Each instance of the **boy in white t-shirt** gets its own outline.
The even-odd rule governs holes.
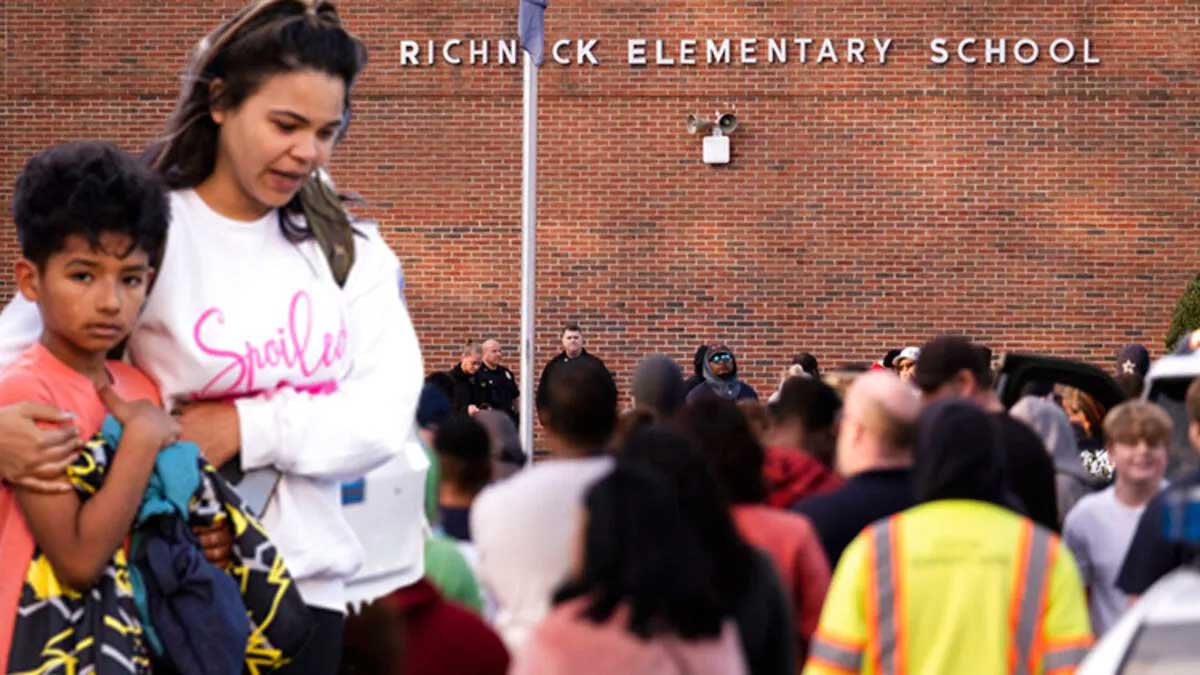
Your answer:
[[[1141,401],[1129,401],[1112,409],[1105,418],[1103,426],[1108,454],[1115,468],[1116,481],[1105,490],[1083,497],[1066,516],[1063,537],[1079,565],[1082,579],[1089,592],[1089,609],[1094,632],[1098,637],[1114,625],[1129,604],[1129,597],[1116,586],[1116,580],[1143,510],[1147,504],[1162,487],[1167,463],[1167,446],[1172,433],[1172,423],[1168,415],[1155,404]]]

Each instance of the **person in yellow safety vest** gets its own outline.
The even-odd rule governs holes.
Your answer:
[[[1003,460],[996,423],[984,412],[967,401],[951,400],[931,404],[919,419],[913,478],[917,506],[866,527],[848,547],[837,565],[803,675],[926,675],[935,673],[985,675],[1062,675],[1073,672],[1093,643],[1084,591],[1072,555],[1051,532],[1008,509],[1018,501],[1006,493]]]

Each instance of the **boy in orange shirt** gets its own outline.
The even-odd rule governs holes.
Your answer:
[[[179,426],[160,406],[155,385],[131,365],[105,358],[129,334],[140,311],[168,223],[168,207],[163,185],[129,156],[109,144],[86,142],[54,147],[32,158],[18,179],[14,196],[14,214],[23,258],[15,265],[19,293],[37,304],[44,325],[40,340],[24,352],[0,377],[0,404],[28,401],[50,404],[71,412],[82,438],[92,437],[109,411],[124,427],[117,450],[89,442],[91,466],[76,463],[70,470],[89,493],[42,494],[20,487],[0,487],[0,627],[0,672],[33,670],[57,663],[103,673],[123,662],[140,672],[149,672],[149,658],[133,603],[123,547],[160,450],[178,438]],[[14,635],[18,601],[24,609],[30,600],[51,600],[21,620]],[[44,645],[23,645],[27,639],[48,640]]]

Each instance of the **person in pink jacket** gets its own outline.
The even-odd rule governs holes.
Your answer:
[[[643,464],[622,461],[612,472],[589,489],[573,579],[556,594],[554,609],[534,630],[524,650],[517,657],[510,672],[516,675],[607,675],[613,673],[644,675],[688,673],[695,675],[737,675],[746,672],[735,623],[721,608],[714,565],[702,563],[706,557],[682,512],[681,503],[669,481]]]

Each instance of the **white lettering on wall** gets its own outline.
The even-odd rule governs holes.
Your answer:
[[[783,64],[787,62],[787,56],[788,40],[778,40],[773,38],[768,40],[768,61],[771,63],[779,63]]]
[[[881,40],[878,38],[873,38],[874,45],[879,57],[879,64],[886,64],[888,50],[889,50],[892,44],[892,38]]]
[[[504,41],[499,41],[498,57],[497,62],[502,65],[506,63],[513,65],[517,64],[518,45],[516,40],[508,40]]]
[[[740,59],[742,64],[753,64],[757,63],[757,58],[755,55],[757,48],[757,39],[750,38],[748,39],[742,39],[740,43]]]
[[[826,38],[775,37],[653,39],[633,38],[626,40],[626,60],[629,66],[695,66],[701,61],[700,49],[707,65],[787,65],[789,61],[809,64],[809,46],[816,52],[812,63],[856,66],[871,63],[886,65],[894,42],[892,38],[870,37]],[[930,63],[944,66],[952,60],[971,66],[1019,64],[1032,67],[1045,51],[1056,66],[1095,66],[1101,60],[1093,55],[1090,37],[1081,41],[1059,36],[1048,42],[1020,36],[997,37],[964,36],[951,38],[937,35],[928,41]],[[399,66],[416,67],[441,63],[449,65],[517,65],[520,61],[518,40],[468,39],[464,37],[441,40],[398,40]],[[605,56],[598,38],[562,38],[549,45],[549,59],[562,66],[583,65],[599,66]],[[868,51],[872,46],[875,59],[868,57]]]
[[[582,40],[577,40],[577,65],[583,65],[585,60],[591,65],[599,65],[599,61],[595,56],[592,51],[598,43],[598,39],[591,39],[586,41]]]
[[[646,39],[632,39],[628,41],[628,61],[629,65],[646,65]]]
[[[711,39],[707,41],[707,63],[710,64],[722,62],[728,64],[730,61],[730,41],[726,39],[719,42],[719,43]]]
[[[697,40],[693,39],[685,39],[680,41],[680,57],[679,61],[681,65],[696,65],[696,54]]]

